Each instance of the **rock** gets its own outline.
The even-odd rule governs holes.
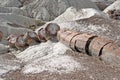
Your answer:
[[[117,0],[90,0],[95,3],[99,9],[103,11],[104,9],[110,5],[115,1]]]
[[[108,16],[104,13],[98,10],[92,8],[88,8],[79,10],[75,9],[77,8],[71,7],[67,9],[64,13],[59,16],[53,21],[58,22],[72,21],[80,19],[89,18],[96,15],[99,16],[108,18]]]
[[[22,5],[19,0],[0,0],[0,6],[9,7],[20,7]]]
[[[0,44],[0,54],[3,54],[8,52],[9,51],[9,47],[6,46],[2,44]]]
[[[27,64],[23,67],[22,72],[26,74],[32,73],[31,74],[37,73],[41,73],[45,71],[49,72],[62,73],[69,73],[77,69],[81,69],[82,68],[81,64],[79,64],[76,60],[75,61],[73,57],[66,55],[65,55],[67,50],[68,50],[70,49],[61,43],[60,42],[54,43],[50,41],[45,42],[47,43],[42,43],[39,45],[29,47],[29,48],[22,52],[18,54],[17,53],[17,58],[18,58],[24,62],[27,62]]]
[[[120,1],[120,0],[118,0],[116,1],[105,9],[104,12],[106,13],[110,10],[120,10],[120,5],[119,7]]]
[[[19,15],[12,13],[0,13],[0,18],[3,20],[8,21],[8,24],[14,26],[15,24],[16,27],[20,26],[25,28],[29,28],[29,26],[37,24],[35,23],[36,21],[35,20],[21,15]]]
[[[27,16],[27,12],[25,10],[15,7],[0,7],[0,13],[13,13],[19,15]]]
[[[51,1],[47,0],[48,1],[44,0],[35,0],[34,2],[30,3],[30,4],[23,7],[23,9],[24,9],[29,13],[31,17],[35,17],[34,18],[43,20],[47,21],[52,20],[56,17],[63,13],[67,8],[72,6],[76,8],[76,9],[87,8],[93,8],[98,9],[96,5],[92,2],[88,0],[73,0],[75,1],[71,0],[68,1],[64,0],[56,0],[58,1],[54,0]]]
[[[1,55],[0,58],[0,67],[1,65],[0,70],[0,75],[2,75],[9,72],[10,71],[14,71],[18,69],[20,69],[21,65],[21,63],[17,60],[13,59],[15,60],[9,60],[5,58]]]

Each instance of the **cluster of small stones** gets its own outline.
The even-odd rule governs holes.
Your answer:
[[[58,30],[60,30],[60,28],[57,24],[53,23],[49,23],[45,28],[40,28],[37,32],[31,31],[29,31],[24,34],[19,35],[19,36],[15,34],[11,34],[7,39],[10,47],[16,48],[20,50],[23,50],[27,47],[31,45],[34,45],[38,43],[39,42],[46,42],[47,40],[51,40],[53,38],[57,35]]]
[[[108,13],[110,17],[111,18],[116,20],[120,20],[120,10],[114,10],[116,9],[112,10],[109,10]]]

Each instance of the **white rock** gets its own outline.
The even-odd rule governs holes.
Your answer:
[[[28,62],[27,63],[23,69],[22,71],[27,74],[30,73],[34,74],[35,73],[40,73],[45,71],[52,72],[64,73],[68,73],[75,70],[83,68],[81,67],[83,66],[76,61],[71,56],[65,55],[66,52],[69,48],[64,45],[61,43],[60,42],[56,43],[54,43],[49,41],[45,43],[40,43],[42,44],[38,45],[30,47],[24,51],[20,53],[17,56],[16,54],[17,58],[18,58],[24,62]]]
[[[89,18],[96,15],[97,16],[108,18],[108,16],[104,13],[98,10],[91,8],[87,8],[79,10],[75,9],[77,8],[71,7],[67,9],[64,13],[59,16],[53,21],[58,22],[72,21],[82,19]]]
[[[119,7],[120,3],[120,0],[118,0],[116,1],[105,9],[104,12],[106,12],[106,13],[110,10],[117,9],[115,10],[120,10],[120,5]]]
[[[4,59],[1,55],[0,57],[0,75],[2,75],[10,71],[14,71],[15,70],[20,69],[21,63],[19,61],[15,60],[9,60],[5,58]]]

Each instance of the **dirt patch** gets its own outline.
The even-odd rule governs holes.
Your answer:
[[[78,62],[81,64],[81,63],[86,67],[81,70],[75,70],[74,72],[66,73],[60,73],[62,74],[58,73],[52,72],[51,73],[46,71],[42,72],[38,74],[39,73],[35,74],[23,74],[21,70],[14,71],[10,72],[7,74],[1,77],[4,78],[7,80],[119,80],[120,76],[120,68],[116,68],[111,66],[108,64],[106,64],[97,58],[92,57],[82,53],[78,53],[70,50],[68,50],[65,55],[71,56],[72,57]]]

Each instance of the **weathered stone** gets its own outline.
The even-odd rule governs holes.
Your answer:
[[[93,8],[77,9],[74,7],[69,7],[65,12],[56,18],[55,18],[54,22],[58,22],[61,23],[67,21],[72,21],[76,20],[89,18],[93,16],[96,16],[108,18],[108,16],[106,14],[99,10],[97,10]]]
[[[25,10],[15,7],[1,7],[0,5],[0,13],[13,13],[19,15],[27,16],[27,12]]]
[[[120,0],[116,0],[114,3],[107,7],[104,11],[106,13],[110,10],[120,10],[120,5],[119,7],[120,1]]]
[[[3,54],[8,52],[9,51],[9,47],[2,44],[0,44],[0,54]]]
[[[98,9],[96,5],[92,2],[89,0],[83,1],[85,0],[73,0],[75,1],[71,0],[68,1],[64,0],[51,0],[53,1],[46,0],[48,1],[44,0],[36,0],[34,1],[28,5],[24,6],[23,8],[29,13],[31,17],[35,17],[34,18],[43,20],[47,21],[52,20],[64,12],[67,8],[72,6],[76,8],[76,9],[87,8],[93,8]]]
[[[22,5],[20,1],[18,0],[0,0],[0,6],[9,7],[20,7]]]

